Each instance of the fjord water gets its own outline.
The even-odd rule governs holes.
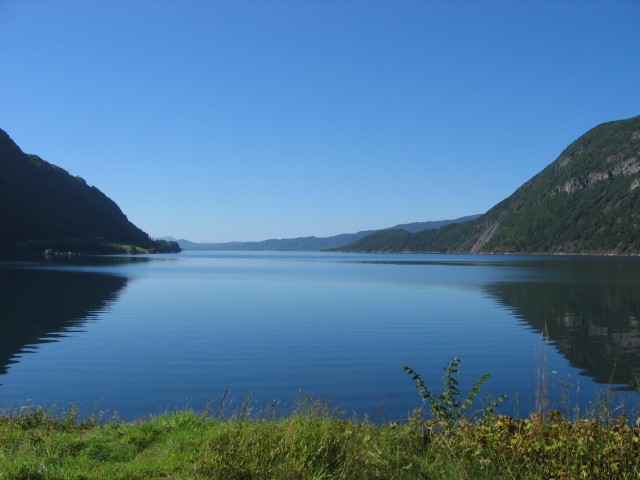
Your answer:
[[[302,396],[323,397],[349,417],[375,414],[377,420],[405,418],[420,403],[414,385],[401,366],[407,363],[420,372],[430,385],[439,386],[446,362],[455,356],[462,358],[461,388],[465,390],[484,372],[493,375],[483,391],[509,395],[502,409],[506,414],[527,415],[535,406],[535,398],[545,389],[552,401],[568,400],[571,407],[584,407],[604,385],[627,391],[631,402],[636,401],[631,386],[640,371],[640,258],[446,255],[389,255],[304,253],[185,252],[177,255],[71,258],[46,261],[0,264],[0,407],[13,409],[25,405],[60,406],[78,405],[85,415],[104,410],[124,418],[134,418],[178,408],[204,409],[210,403],[216,411],[224,397],[225,413],[231,413],[248,393],[255,408],[287,413]]]

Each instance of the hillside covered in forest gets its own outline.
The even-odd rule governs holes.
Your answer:
[[[81,178],[70,175],[66,170],[45,161],[37,156],[24,153],[13,141],[6,132],[0,129],[0,254],[8,254],[41,252],[45,250],[93,253],[180,251],[175,242],[153,240],[143,231],[130,222],[114,201],[109,198],[97,188],[89,185]]]
[[[587,132],[568,146],[555,161],[519,188],[509,197],[475,220],[438,229],[413,233],[399,229],[376,232],[339,250],[354,252],[525,253],[606,254],[640,254],[640,115],[630,119],[604,123]]]

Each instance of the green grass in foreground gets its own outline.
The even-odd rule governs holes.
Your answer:
[[[209,479],[390,479],[447,478],[456,479],[531,478],[640,478],[640,428],[627,425],[626,417],[607,420],[565,420],[556,410],[522,419],[491,414],[474,423],[463,419],[454,425],[423,420],[421,411],[415,411],[415,417],[399,424],[374,425],[364,421],[347,421],[331,415],[317,404],[284,418],[251,418],[215,419],[190,411],[179,411],[137,422],[77,420],[74,414],[56,415],[42,409],[3,414],[0,418],[0,479],[94,479],[115,478],[138,479],[160,478]]]
[[[378,425],[365,421],[349,421],[329,412],[326,401],[303,401],[297,411],[286,417],[252,417],[250,408],[241,408],[234,418],[216,418],[190,411],[179,411],[137,422],[88,420],[78,421],[76,408],[58,415],[39,407],[0,414],[0,479],[151,479],[156,478],[211,479],[488,479],[502,478],[523,479],[640,479],[640,426],[630,426],[626,415],[616,415],[617,410],[606,397],[599,400],[593,409],[581,418],[568,419],[555,409],[522,420],[494,413],[502,397],[498,397],[473,414],[470,409],[488,375],[482,375],[465,397],[458,388],[459,359],[453,358],[445,369],[440,393],[434,392],[419,374],[408,366],[403,368],[414,380],[426,411],[417,408],[407,421]]]

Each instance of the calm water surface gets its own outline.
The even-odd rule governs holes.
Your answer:
[[[186,252],[171,256],[101,257],[33,263],[0,263],[0,406],[11,409],[26,404],[66,407],[73,402],[89,415],[103,409],[128,419],[185,407],[200,410],[225,398],[226,412],[231,412],[248,393],[259,410],[276,402],[284,413],[304,395],[326,398],[350,417],[376,413],[376,420],[402,418],[420,403],[413,382],[400,368],[407,363],[438,387],[446,362],[456,355],[462,359],[462,387],[467,387],[484,372],[493,374],[484,390],[508,395],[504,413],[526,415],[534,408],[540,369],[547,371],[549,397],[556,402],[568,393],[571,406],[585,406],[605,384],[624,391],[635,401],[631,386],[640,369],[640,258],[290,253]]]

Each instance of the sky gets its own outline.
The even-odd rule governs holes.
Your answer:
[[[400,223],[449,219],[485,212],[558,157],[567,145],[597,124],[640,115],[640,0],[452,0],[0,0],[0,125],[21,148],[84,178],[115,201],[132,222],[154,237],[172,236],[198,242],[252,241],[305,236],[325,236],[393,226]]]

